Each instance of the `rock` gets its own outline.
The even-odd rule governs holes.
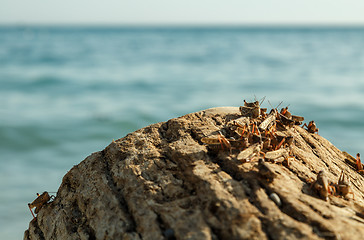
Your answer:
[[[238,107],[225,107],[205,110],[145,127],[113,142],[102,151],[92,154],[79,164],[73,167],[64,177],[55,199],[41,208],[36,218],[31,221],[23,239],[361,239],[364,234],[364,205],[363,192],[364,177],[344,161],[349,158],[320,135],[309,133],[299,126],[294,126],[283,131],[285,136],[291,136],[295,139],[289,150],[295,158],[286,166],[270,163],[268,168],[277,173],[272,181],[262,178],[258,170],[258,159],[243,163],[236,158],[236,153],[210,151],[208,147],[200,141],[202,138],[218,132],[226,123],[241,116]],[[316,179],[317,172],[325,170],[329,182],[337,183],[340,174],[343,169],[351,179],[351,188],[355,196],[355,200],[330,195],[328,201],[324,201],[311,187],[309,179]],[[280,197],[280,206],[272,200],[272,193]]]
[[[281,201],[279,197],[276,193],[271,193],[269,196],[272,201],[275,202],[275,205],[276,203],[279,208],[282,204]]]
[[[257,166],[259,174],[264,178],[271,182],[277,175],[274,168],[271,167],[270,164],[267,163],[263,160],[265,159],[260,158],[258,161],[258,166]]]

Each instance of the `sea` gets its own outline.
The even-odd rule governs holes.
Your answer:
[[[268,108],[287,107],[293,114],[305,117],[305,122],[315,120],[320,134],[341,150],[354,155],[358,152],[364,153],[364,27],[254,26],[135,26],[131,27],[105,26],[0,26],[0,239],[21,239],[32,218],[27,204],[36,198],[36,193],[57,192],[63,177],[70,169],[92,153],[102,150],[115,139],[119,139],[140,128],[189,113],[213,107],[243,105],[243,100],[252,101],[265,99],[261,106]]]

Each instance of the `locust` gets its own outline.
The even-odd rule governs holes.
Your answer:
[[[272,162],[276,163],[277,162],[282,162],[287,158],[289,157],[289,153],[286,149],[282,148],[281,149],[273,151],[266,152],[265,155],[265,159]]]
[[[55,197],[52,195],[50,196],[48,192],[47,193],[46,191],[41,194],[37,193],[37,197],[38,196],[33,202],[29,203],[28,202],[28,206],[34,218],[36,218],[34,214],[38,214],[39,210],[46,204]],[[32,208],[36,208],[35,209],[33,214]]]
[[[292,119],[292,115],[291,114],[288,110],[288,106],[286,107],[281,109],[280,114],[285,116],[286,118],[291,119]]]
[[[327,201],[330,191],[328,180],[326,174],[324,170],[322,170],[317,174],[317,178],[316,181],[311,185],[311,189],[313,186],[314,188],[319,194],[321,198]]]
[[[250,146],[244,150],[239,153],[237,157],[237,160],[244,162],[248,162],[255,158],[259,158],[261,154],[265,155],[266,154],[261,151],[261,145],[258,143],[257,143]]]
[[[307,127],[307,131],[310,133],[316,133],[317,131],[317,134],[319,130],[316,126],[315,122],[312,120],[312,122],[311,120],[307,126],[306,122],[303,126],[304,127],[306,126]]]
[[[276,110],[272,110],[270,114],[260,123],[259,128],[262,131],[267,131],[265,130],[269,129],[275,124],[276,120]]]
[[[363,166],[361,162],[360,155],[360,153],[357,153],[356,157],[356,161],[357,171],[360,173],[364,173]]]
[[[345,198],[348,194],[352,194],[354,200],[354,194],[351,190],[351,188],[350,177],[346,176],[346,173],[345,175],[344,170],[342,170],[342,171],[337,184],[337,193]]]
[[[201,143],[202,142],[211,146],[220,146],[222,150],[230,150],[231,152],[231,145],[229,141],[224,137],[220,131],[219,130],[217,137],[205,137],[201,139]]]
[[[295,125],[301,125],[304,120],[304,117],[300,116],[292,115],[292,120],[293,120]]]
[[[244,106],[240,106],[239,110],[243,116],[248,116],[254,118],[258,118],[261,114],[260,104],[259,101],[256,101],[251,103],[247,102],[244,99]]]
[[[250,122],[248,117],[241,117],[240,118],[233,120],[227,123],[227,127],[232,131],[233,131],[242,138],[247,135],[248,131],[248,127]]]

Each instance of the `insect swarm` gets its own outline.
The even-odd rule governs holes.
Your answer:
[[[36,218],[34,214],[38,214],[39,210],[52,199],[55,197],[52,194],[51,197],[47,191],[46,193],[46,191],[41,194],[37,193],[37,197],[38,196],[33,202],[29,203],[28,202],[28,206],[34,218]],[[32,209],[35,208],[34,213],[33,213]]]
[[[299,128],[305,129],[308,133],[317,134],[319,130],[313,120],[306,124],[302,125],[304,117],[293,115],[288,110],[288,106],[278,111],[277,109],[282,102],[275,108],[269,103],[272,108],[268,115],[266,109],[260,108],[262,102],[256,100],[253,102],[248,102],[244,100],[244,105],[239,107],[240,114],[229,118],[227,122],[216,131],[212,134],[201,138],[201,142],[208,146],[208,150],[214,151],[214,153],[222,151],[230,152],[230,160],[242,163],[257,162],[258,173],[270,183],[274,177],[274,171],[270,169],[270,163],[282,165],[289,168],[291,163],[296,159],[293,150],[297,141],[294,132]],[[329,183],[326,171],[320,171],[315,180],[310,180],[311,186],[321,199],[328,201],[329,195],[339,195],[345,198],[348,194],[352,194],[350,187],[350,180],[343,172],[340,177],[338,183]],[[360,154],[358,154],[356,159],[350,156],[350,163],[359,173],[364,174],[364,168],[360,160]]]

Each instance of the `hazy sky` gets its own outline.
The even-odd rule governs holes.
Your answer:
[[[250,24],[364,24],[364,0],[238,0],[122,0],[23,0],[0,0],[0,24],[126,24]]]

